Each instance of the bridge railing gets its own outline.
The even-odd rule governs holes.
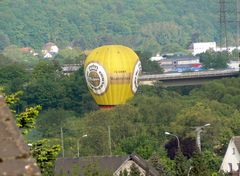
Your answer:
[[[191,78],[206,77],[214,77],[237,74],[239,73],[239,70],[237,69],[225,69],[223,70],[213,70],[203,71],[193,72],[175,73],[169,73],[161,74],[147,75],[143,75],[140,77],[140,81],[149,80],[160,80],[177,79]]]

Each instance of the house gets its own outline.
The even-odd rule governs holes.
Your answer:
[[[202,70],[202,63],[201,65],[199,57],[187,56],[180,56],[176,57],[172,57],[164,59],[159,60],[158,62],[162,68],[163,68],[165,73],[168,72],[175,72],[192,71],[197,71]]]
[[[24,138],[21,133],[15,122],[15,120],[12,114],[12,113],[5,102],[3,96],[0,95],[0,150],[0,175],[13,176],[21,175],[30,176],[40,176],[41,174],[35,160],[32,158],[28,145],[25,143]]]
[[[152,56],[149,60],[154,61],[159,61],[165,58],[158,53],[156,56]]]
[[[192,53],[194,56],[198,54],[206,52],[207,50],[211,50],[216,51],[216,42],[202,42],[198,43],[193,43],[192,46],[193,51]]]
[[[134,154],[130,155],[124,156],[93,156],[89,157],[71,158],[60,158],[56,160],[55,165],[55,171],[54,171],[56,176],[64,175],[69,175],[69,176],[73,174],[81,176],[83,176],[87,169],[90,167],[93,169],[93,167],[98,168],[98,171],[101,172],[116,176],[123,174],[124,172],[128,172],[129,173],[131,169],[129,168],[134,167],[136,167],[142,175],[157,176],[159,175],[158,171],[152,167],[149,163],[140,157]]]
[[[227,173],[236,173],[240,171],[240,136],[234,136],[230,141],[224,157],[223,161],[221,165],[220,170]]]
[[[43,47],[42,52],[44,56],[44,58],[51,58],[59,52],[59,49],[56,44],[52,43],[53,42],[50,42],[46,43]]]

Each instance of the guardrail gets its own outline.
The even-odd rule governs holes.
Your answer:
[[[192,78],[209,77],[213,77],[228,76],[235,75],[239,74],[239,69],[226,69],[222,70],[212,70],[204,71],[192,72],[174,73],[155,74],[153,75],[143,75],[140,77],[140,81],[155,80],[165,80],[182,79]]]

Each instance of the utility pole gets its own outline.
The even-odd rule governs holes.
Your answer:
[[[62,156],[64,159],[64,145],[63,132],[62,127],[61,126],[61,138],[62,152]]]
[[[239,48],[238,49],[239,45],[240,29],[240,4],[239,0],[235,0],[237,1],[237,6],[236,4],[237,8],[237,36],[236,43],[237,47],[236,45],[237,51],[237,60],[240,61],[240,55]]]
[[[80,151],[79,142],[80,142],[78,138],[77,145],[77,155],[78,159],[80,155]]]
[[[110,156],[112,156],[111,143],[111,130],[109,125],[108,127],[108,142],[109,146]]]
[[[226,11],[225,4],[226,4],[225,0],[219,0],[220,8],[220,51],[222,51],[223,43],[223,37],[224,39],[224,45],[227,50],[228,47],[228,45],[227,41],[228,43],[227,34],[226,15]]]

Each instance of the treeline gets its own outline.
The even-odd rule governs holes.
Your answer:
[[[8,0],[0,1],[0,50],[10,44],[14,44],[22,47],[29,46],[40,50],[44,44],[50,41],[54,42],[62,48],[70,45],[79,47],[82,49],[91,49],[100,45],[114,43],[127,45],[137,50],[172,52],[176,51],[180,51],[187,48],[191,42],[206,41],[219,41],[218,6],[217,1],[196,1],[180,0],[182,1],[166,0],[138,1],[138,2],[126,0],[119,2],[113,0],[101,1],[93,1],[55,0],[51,1],[43,0],[39,1],[21,0],[14,1]],[[228,39],[233,41],[234,36],[233,33],[235,28],[229,28],[233,31],[228,31]]]

